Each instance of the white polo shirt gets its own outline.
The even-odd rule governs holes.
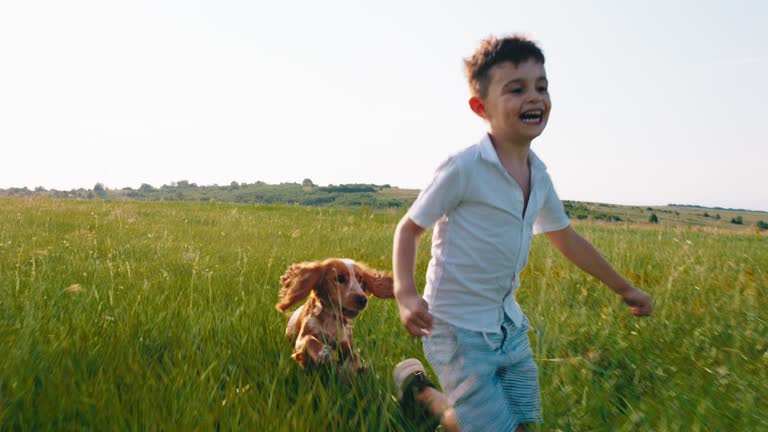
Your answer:
[[[501,164],[488,134],[481,141],[450,157],[439,166],[430,184],[422,190],[406,215],[423,229],[436,225],[432,237],[432,257],[428,266],[424,298],[428,303],[431,314],[458,327],[476,331],[499,333],[505,311],[518,326],[522,322],[523,314],[513,295],[519,285],[519,274],[526,265],[533,234],[562,229],[570,223],[544,165],[533,152],[529,151],[529,163],[531,170],[531,189],[528,205],[523,216],[524,200],[522,190]]]

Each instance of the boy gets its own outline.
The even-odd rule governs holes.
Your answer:
[[[538,370],[533,361],[527,334],[530,327],[514,297],[520,273],[526,264],[533,233],[545,233],[552,244],[569,260],[607,285],[629,306],[636,317],[651,314],[652,298],[634,286],[614,270],[598,251],[572,228],[543,164],[530,149],[531,141],[544,131],[551,107],[543,54],[534,43],[522,37],[488,38],[464,64],[471,91],[470,109],[488,123],[489,132],[480,142],[448,158],[437,170],[432,181],[422,192],[397,227],[394,238],[393,264],[395,289],[402,324],[410,335],[422,338],[425,356],[436,372],[445,393],[439,393],[427,379],[422,365],[414,358],[397,364],[394,373],[404,409],[425,409],[449,431],[524,431],[524,423],[541,422]],[[433,224],[432,257],[428,269],[424,298],[418,295],[413,277],[418,238]]]

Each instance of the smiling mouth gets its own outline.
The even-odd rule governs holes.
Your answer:
[[[530,110],[522,113],[519,117],[522,122],[526,124],[536,125],[541,123],[543,120],[543,116],[544,112],[541,110]]]

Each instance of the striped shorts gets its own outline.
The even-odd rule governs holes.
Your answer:
[[[521,423],[542,423],[538,370],[533,360],[527,333],[531,328],[526,317],[521,326],[516,326],[510,318],[505,314],[500,333],[487,333],[468,330],[453,326],[434,317],[431,335],[422,337],[425,356],[438,377],[444,393],[453,404],[462,432],[485,431],[513,431]]]

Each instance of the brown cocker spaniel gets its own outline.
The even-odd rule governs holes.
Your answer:
[[[305,303],[291,314],[286,330],[286,336],[295,342],[292,357],[303,367],[311,365],[329,365],[335,362],[356,371],[362,369],[362,363],[352,344],[352,320],[365,308],[371,295],[381,298],[394,298],[392,275],[371,269],[364,265],[349,259],[331,258],[321,262],[305,262],[291,265],[281,278],[282,287],[279,293],[279,301],[276,305],[277,310],[284,312],[292,306],[309,297]]]

